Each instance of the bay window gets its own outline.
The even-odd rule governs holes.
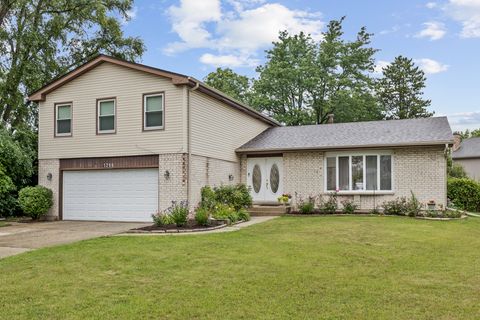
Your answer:
[[[336,191],[343,192],[347,191],[356,192],[381,191],[392,191],[392,155],[383,153],[375,154],[366,153],[364,154],[340,154],[336,155],[327,153],[326,158],[325,172],[326,176],[326,191]]]

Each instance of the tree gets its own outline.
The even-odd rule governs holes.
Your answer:
[[[373,71],[374,65],[374,55],[377,50],[369,47],[371,35],[363,28],[358,32],[355,41],[343,41],[342,19],[328,23],[327,31],[323,33],[323,41],[315,42],[310,36],[303,33],[291,36],[287,31],[280,32],[279,41],[273,43],[273,48],[267,51],[267,62],[256,70],[260,73],[259,80],[254,81],[254,97],[252,101],[255,107],[267,113],[279,121],[289,125],[309,124],[326,122],[329,114],[334,113],[337,122],[381,119],[382,114],[373,94],[374,82],[370,75]]]
[[[0,120],[2,124],[12,127],[25,123],[32,127],[36,125],[36,107],[24,101],[26,95],[61,74],[77,66],[90,57],[101,52],[129,60],[134,60],[143,53],[144,47],[141,39],[123,36],[120,18],[128,19],[128,11],[132,6],[132,0],[78,0],[74,1],[66,0],[3,0],[0,5]]]
[[[248,99],[250,88],[250,82],[248,77],[240,75],[235,72],[229,68],[221,69],[223,68],[217,68],[216,71],[210,73],[204,78],[204,82],[208,85],[218,90],[219,90],[235,99],[248,104]]]
[[[466,131],[455,132],[455,134],[459,134],[461,136],[462,140],[474,137],[480,137],[480,127],[479,129],[475,129],[471,131],[468,129],[464,130]]]
[[[399,55],[392,63],[383,69],[383,76],[379,79],[377,87],[377,94],[380,102],[385,111],[385,119],[402,119],[430,117],[434,114],[427,110],[431,103],[431,100],[423,99],[423,91],[426,79],[424,72],[419,67],[414,64],[413,60]]]

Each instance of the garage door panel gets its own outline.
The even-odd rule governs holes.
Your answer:
[[[158,169],[123,169],[120,170],[65,171],[63,177],[63,219],[69,220],[126,221],[151,221],[151,214],[156,212],[158,207]]]

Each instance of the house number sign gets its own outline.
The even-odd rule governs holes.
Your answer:
[[[114,166],[115,165],[111,162],[104,162],[103,165],[104,168],[113,168]]]

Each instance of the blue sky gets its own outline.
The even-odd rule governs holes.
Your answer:
[[[159,1],[136,0],[129,20],[123,26],[126,35],[142,37],[148,49],[142,59],[142,63],[192,76],[201,79],[218,66],[231,68],[240,74],[255,77],[255,66],[264,62],[264,50],[269,48],[280,30],[288,30],[293,33],[304,31],[319,39],[328,21],[347,16],[344,26],[346,38],[352,39],[361,26],[366,26],[368,31],[374,34],[372,46],[381,50],[376,55],[378,71],[400,54],[414,59],[427,75],[426,97],[432,100],[431,110],[438,115],[447,115],[454,130],[480,128],[480,0],[408,1],[352,0],[348,1],[262,0],[207,0]]]

